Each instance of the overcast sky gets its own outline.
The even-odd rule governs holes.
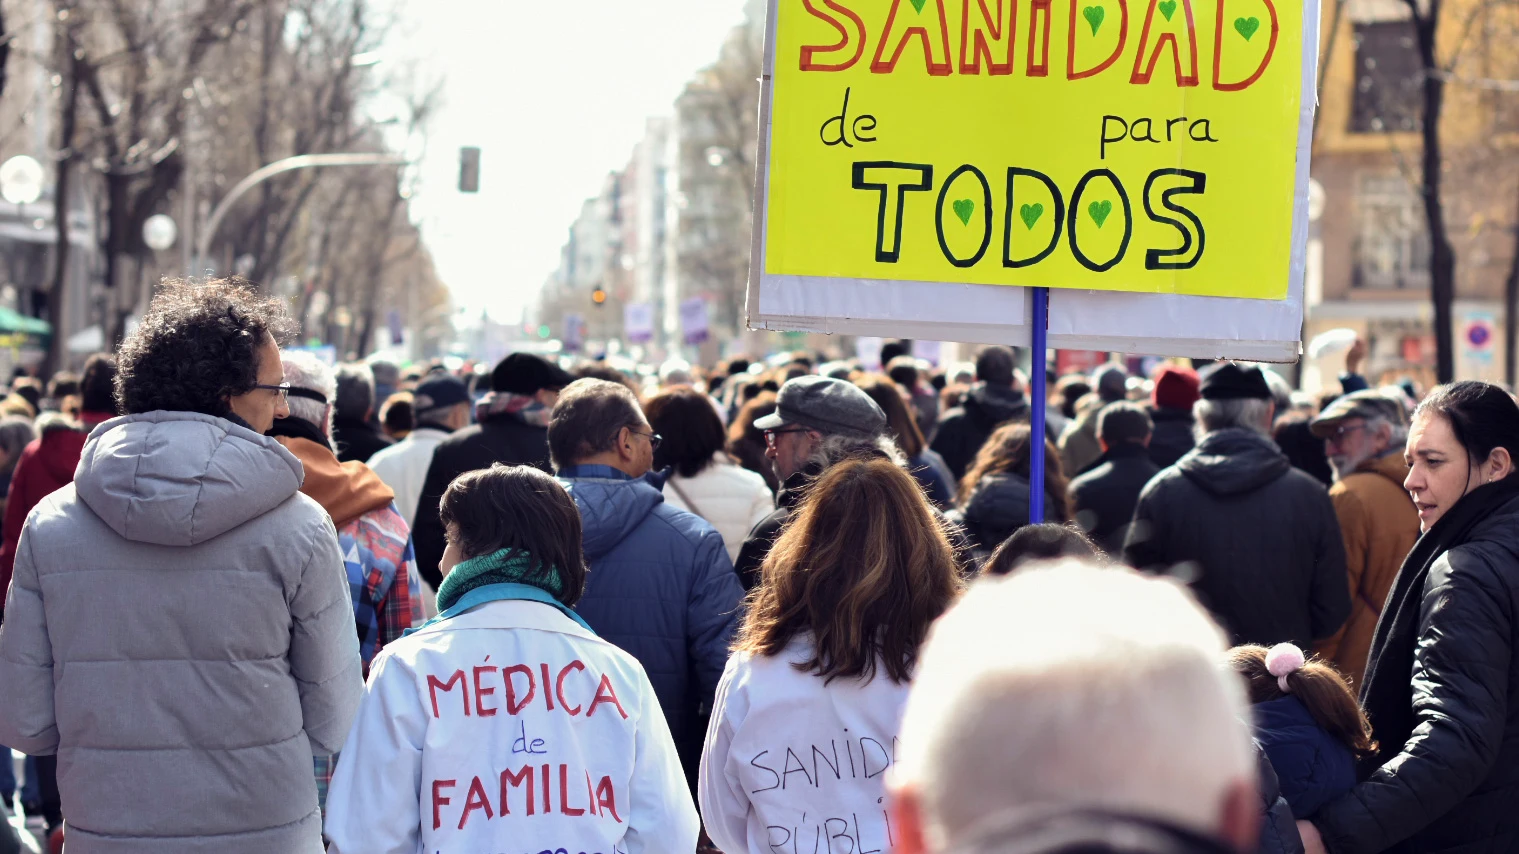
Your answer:
[[[388,51],[419,55],[446,77],[444,107],[432,124],[415,209],[443,279],[453,289],[456,303],[476,313],[484,307],[497,319],[514,322],[554,268],[569,226],[585,198],[596,194],[607,172],[625,165],[649,115],[667,114],[685,82],[700,68],[714,61],[729,29],[743,21],[741,0],[407,0],[413,36],[387,46]],[[464,196],[456,191],[459,148],[468,144],[482,148],[481,192]]]

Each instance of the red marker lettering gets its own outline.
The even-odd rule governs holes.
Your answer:
[[[505,685],[507,700],[507,710],[510,715],[517,715],[533,699],[536,689],[534,677],[531,668],[520,664],[501,669]],[[525,676],[527,680],[527,690],[525,695],[519,700],[513,677],[519,673]]]
[[[577,670],[582,671],[586,669],[584,664],[577,659],[568,664],[559,672],[556,682],[556,691],[561,707],[567,712],[573,716],[579,715],[582,707],[578,705],[573,706],[566,700],[563,689],[566,676],[571,672]]]
[[[463,830],[468,818],[473,811],[484,808],[487,820],[493,818],[493,814],[480,778],[476,775],[473,779],[469,789],[465,806],[457,829]]]
[[[470,713],[469,704],[468,687],[463,670],[457,670],[445,683],[430,674],[427,677],[428,687],[435,719],[440,717],[436,691],[440,688],[445,692],[451,691],[456,683],[460,687],[463,697],[463,714],[468,717]]]
[[[433,829],[437,831],[441,827],[440,807],[451,803],[450,799],[441,795],[441,789],[446,788],[454,788],[456,780],[436,780],[432,782],[433,804]]]
[[[497,715],[497,708],[493,706],[488,708],[483,705],[483,697],[494,693],[495,689],[482,686],[481,677],[485,672],[494,673],[499,670],[494,666],[475,666],[473,670],[473,675],[475,691],[475,707],[478,717],[488,717]]]
[[[627,719],[628,715],[620,704],[612,685],[609,675],[604,674],[591,704],[586,713],[587,718],[592,716],[597,707],[603,703],[610,703],[616,708],[623,719]]]

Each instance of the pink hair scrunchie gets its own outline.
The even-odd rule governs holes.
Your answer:
[[[1287,676],[1303,667],[1306,661],[1305,655],[1301,649],[1292,643],[1282,643],[1274,646],[1266,654],[1265,661],[1268,672],[1273,676],[1277,677],[1279,689],[1286,693],[1290,693]]]

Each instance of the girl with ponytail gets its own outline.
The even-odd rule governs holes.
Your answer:
[[[1371,728],[1348,684],[1334,667],[1324,661],[1307,659],[1302,650],[1288,642],[1269,648],[1257,645],[1240,646],[1230,651],[1230,663],[1245,679],[1254,717],[1255,734],[1279,778],[1282,794],[1299,820],[1314,814],[1321,806],[1351,790],[1357,782],[1356,762],[1376,753]]]

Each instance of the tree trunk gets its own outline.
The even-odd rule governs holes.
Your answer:
[[[5,27],[3,10],[0,10],[0,38],[0,59],[0,95],[3,95],[7,81],[7,71],[8,59],[11,48],[11,38],[14,34],[7,31]]]
[[[1505,382],[1511,390],[1516,386],[1516,357],[1519,357],[1519,341],[1515,341],[1519,334],[1519,214],[1514,225],[1515,243],[1509,271],[1505,281],[1504,319],[1505,329]]]
[[[1454,378],[1453,304],[1455,296],[1456,256],[1447,231],[1442,201],[1442,145],[1440,129],[1445,81],[1440,76],[1435,54],[1439,6],[1433,3],[1428,17],[1416,17],[1414,21],[1418,44],[1425,73],[1422,85],[1423,105],[1421,127],[1423,149],[1421,158],[1422,186],[1421,192],[1431,245],[1430,272],[1437,356],[1436,375],[1439,383],[1450,383]]]
[[[104,175],[107,186],[106,218],[107,230],[103,244],[105,268],[104,273],[106,296],[102,320],[102,329],[107,348],[115,349],[124,328],[118,309],[121,285],[121,277],[127,252],[128,235],[131,221],[131,176],[108,170]]]
[[[46,319],[53,329],[48,356],[43,367],[44,373],[49,375],[63,366],[66,350],[64,306],[68,285],[68,263],[70,251],[69,230],[69,198],[79,104],[79,67],[81,60],[75,56],[76,48],[72,31],[65,26],[60,38],[64,61],[60,66],[66,70],[64,95],[56,164],[54,213],[56,232],[53,278],[46,300]]]

